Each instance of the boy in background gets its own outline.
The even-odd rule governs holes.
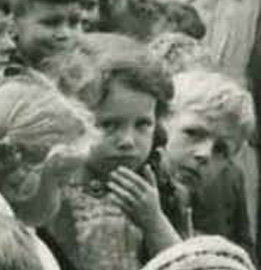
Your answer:
[[[235,169],[231,160],[254,129],[254,118],[251,95],[239,86],[228,77],[214,72],[201,70],[181,73],[174,76],[174,83],[176,90],[176,96],[173,102],[173,115],[166,124],[169,136],[169,140],[166,148],[167,162],[173,184],[180,183],[188,189],[191,198],[187,200],[187,206],[193,210],[185,213],[190,215],[188,228],[181,227],[173,215],[173,205],[165,199],[165,210],[169,212],[169,217],[173,224],[183,230],[190,231],[188,236],[193,235],[193,225],[195,230],[204,233],[223,235],[244,247],[253,254],[253,244],[250,235],[243,178],[239,170]],[[206,191],[212,189],[212,193]]]
[[[41,69],[45,61],[52,58],[52,56],[65,50],[69,50],[76,44],[77,36],[81,31],[81,10],[79,0],[13,0],[13,8],[17,30],[17,44],[20,56],[26,64],[37,69]]]

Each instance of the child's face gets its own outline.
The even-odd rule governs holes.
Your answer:
[[[152,148],[153,137],[155,128],[155,116],[156,102],[155,98],[145,93],[136,91],[131,87],[124,84],[119,80],[111,81],[109,94],[101,105],[95,110],[97,124],[104,132],[104,136],[101,142],[93,151],[90,157],[89,163],[90,167],[99,174],[105,176],[120,165],[126,166],[131,169],[135,170],[145,162]]]
[[[221,123],[216,123],[214,124],[199,114],[188,110],[187,112],[179,113],[173,117],[170,130],[169,141],[167,147],[167,153],[170,163],[170,168],[173,169],[173,172],[182,183],[193,189],[194,189],[206,184],[209,179],[205,179],[207,175],[217,167],[220,168],[221,164],[225,165],[228,157],[236,150],[236,144],[232,132]]]
[[[0,58],[0,68],[3,67],[9,63],[11,54],[13,53],[16,47],[13,38],[13,25],[11,19],[11,17],[6,15],[0,10]]]
[[[82,27],[84,32],[88,32],[98,30],[98,26],[100,19],[100,13],[99,0],[82,0],[82,5],[83,7],[82,12],[82,16],[81,21]]]
[[[46,57],[50,57],[58,52],[62,51],[71,47],[76,43],[77,35],[80,31],[80,8],[77,3],[65,4],[57,4],[39,3],[41,2],[33,4],[35,5],[23,15],[17,19],[18,37],[18,46],[24,56],[32,60],[39,62]]]

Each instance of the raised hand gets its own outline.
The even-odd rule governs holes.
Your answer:
[[[156,182],[157,181],[155,175],[149,165],[147,165],[144,170],[144,177],[125,167],[120,167],[111,173],[111,180],[108,185],[111,191],[111,198],[113,202],[123,209],[123,210],[141,230],[142,230],[149,253],[152,256],[164,249],[180,241],[180,237],[169,222],[162,210],[160,204],[159,195]]]
[[[116,170],[110,174],[111,180],[109,183],[109,188],[111,189],[112,193],[111,199],[123,209],[136,224],[142,228],[147,228],[151,223],[158,219],[158,215],[161,213],[158,190],[157,188],[155,175],[149,165],[147,165],[144,170],[145,177],[141,176],[129,169],[125,167],[120,167]]]

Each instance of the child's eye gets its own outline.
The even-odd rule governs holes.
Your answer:
[[[190,138],[196,140],[200,139],[204,137],[204,133],[201,130],[193,128],[187,128],[183,130],[183,133]]]
[[[98,123],[98,127],[99,127],[106,131],[107,132],[112,132],[116,130],[117,130],[120,125],[120,122],[115,120],[103,120],[105,121],[100,121],[102,122]]]
[[[229,155],[229,147],[226,143],[222,141],[218,141],[215,145],[214,148],[214,152],[217,154],[221,155],[225,157],[228,157]]]
[[[42,19],[40,22],[42,24],[49,27],[55,27],[61,24],[62,22],[62,18],[57,16],[55,17],[51,17]]]
[[[143,130],[144,131],[152,127],[153,125],[153,121],[149,119],[142,119],[138,121],[137,120],[136,126],[139,130]]]

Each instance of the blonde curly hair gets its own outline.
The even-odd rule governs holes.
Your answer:
[[[239,148],[244,140],[248,140],[254,134],[255,128],[255,122],[254,107],[252,97],[248,91],[240,86],[233,80],[227,76],[213,71],[199,70],[195,70],[177,74],[173,79],[176,92],[175,98],[172,102],[172,112],[177,114],[181,112],[188,111],[195,112],[207,119],[212,123],[221,124],[218,128],[225,128],[231,132],[233,138],[234,138],[238,148]]]

